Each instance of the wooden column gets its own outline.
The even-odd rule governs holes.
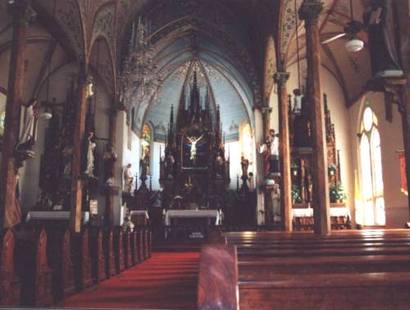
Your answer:
[[[307,96],[308,101],[311,105],[312,109],[311,123],[312,127],[313,145],[313,190],[314,218],[315,224],[314,229],[315,233],[323,235],[330,233],[331,229],[330,222],[330,207],[328,191],[327,158],[324,119],[324,108],[321,100],[320,69],[321,65],[320,52],[320,46],[318,20],[319,15],[323,8],[323,4],[318,0],[304,0],[299,11],[300,18],[305,21],[306,40],[307,66],[308,75]]]
[[[75,127],[73,138],[73,147],[72,170],[72,184],[71,207],[71,211],[70,228],[72,232],[80,233],[81,229],[82,203],[82,196],[83,192],[82,189],[83,185],[82,174],[82,147],[84,139],[86,115],[87,109],[87,76],[83,67],[80,71],[78,83],[78,96],[76,108]]]
[[[18,164],[16,159],[15,148],[18,142],[20,125],[20,114],[23,92],[25,76],[24,64],[27,22],[26,18],[29,7],[29,1],[23,0],[17,0],[9,5],[9,10],[13,18],[13,34],[10,57],[7,96],[5,122],[5,127],[2,148],[2,155],[0,193],[1,200],[0,205],[0,222],[3,227],[10,227],[18,223],[21,219],[21,211],[19,206],[16,202],[16,191]]]
[[[282,227],[284,231],[292,231],[292,224],[291,211],[292,207],[291,190],[291,165],[290,150],[289,127],[288,93],[287,92],[286,83],[289,78],[289,73],[285,72],[278,72],[274,75],[274,79],[277,84],[279,115],[279,138],[280,166],[281,176],[280,181],[281,203]]]

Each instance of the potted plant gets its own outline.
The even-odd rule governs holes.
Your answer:
[[[297,185],[292,185],[292,192],[291,190],[292,202],[295,203],[302,203],[302,200],[300,192],[300,187]]]

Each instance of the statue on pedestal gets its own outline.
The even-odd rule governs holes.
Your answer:
[[[193,137],[188,137],[187,135],[187,138],[190,143],[190,160],[195,161],[197,154],[197,148],[196,144],[203,138],[203,135],[201,135],[201,136],[197,138]]]
[[[21,162],[29,158],[33,158],[35,154],[32,149],[34,145],[36,136],[36,132],[37,122],[38,116],[39,104],[37,99],[31,99],[25,106],[25,118],[23,128],[18,143],[16,147],[16,151],[19,156]]]
[[[265,143],[259,146],[259,154],[263,154],[264,160],[265,176],[269,176],[270,174],[279,172],[279,139],[277,134],[275,134],[275,130],[270,129],[268,135],[265,140]]]
[[[88,134],[86,145],[87,154],[86,155],[86,168],[84,172],[85,174],[86,175],[90,177],[94,177],[95,159],[95,157],[94,152],[96,147],[96,143],[94,141],[94,132],[90,131]]]
[[[104,175],[105,184],[108,185],[113,185],[114,183],[114,173],[115,163],[117,160],[117,155],[114,150],[112,143],[111,142],[107,144],[106,149],[103,156],[104,164],[104,171],[105,177]]]
[[[123,177],[124,181],[123,192],[128,194],[131,195],[133,182],[132,168],[132,164],[130,163],[129,163],[124,170]]]

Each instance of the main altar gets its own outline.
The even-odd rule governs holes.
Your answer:
[[[219,108],[211,98],[209,86],[205,89],[200,90],[197,81],[197,72],[194,70],[189,86],[184,88],[177,109],[176,122],[174,118],[174,108],[171,106],[169,126],[164,154],[160,160],[160,182],[163,189],[162,196],[162,204],[165,209],[190,210],[220,210],[224,208],[226,190],[229,185],[229,160],[225,158],[225,152],[223,143]],[[172,219],[166,224],[172,227]],[[195,218],[195,214],[191,214]]]

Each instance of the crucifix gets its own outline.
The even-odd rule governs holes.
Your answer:
[[[197,152],[197,148],[196,144],[203,138],[203,135],[199,136],[201,137],[195,138],[194,136],[190,137],[187,137],[187,138],[190,143],[190,160],[195,160],[196,158]]]

